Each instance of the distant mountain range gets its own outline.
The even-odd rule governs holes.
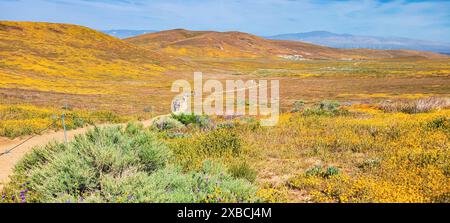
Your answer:
[[[119,29],[117,30],[103,30],[102,32],[109,35],[122,39],[123,39],[140,35],[157,32],[158,31],[152,30],[131,30]]]
[[[288,60],[329,59],[345,60],[362,59],[391,58],[403,58],[407,57],[422,58],[447,58],[446,56],[430,52],[426,52],[406,50],[389,50],[355,49],[338,49],[297,41],[275,40],[259,37],[248,33],[238,32],[195,31],[182,29],[176,29],[147,34],[125,39],[126,42],[133,44],[151,51],[164,53],[175,57],[192,58],[281,58]]]
[[[360,36],[359,35],[343,34],[338,34],[325,31],[312,31],[314,32],[297,33],[283,34],[264,37],[269,39],[301,41],[315,44],[337,48],[361,48],[390,50],[401,49],[438,52],[439,53],[450,54],[450,43],[411,39],[407,38],[391,37]]]
[[[265,36],[264,38],[276,40],[288,40],[305,42],[329,47],[349,49],[357,48],[361,48],[385,50],[393,50],[404,49],[409,50],[430,51],[450,55],[450,43],[412,39],[408,38],[392,37],[385,37],[365,36],[346,34],[338,34],[325,31],[314,31],[312,32],[283,34],[271,36]],[[155,30],[131,30],[120,29],[116,30],[107,30],[101,31],[107,34],[122,39],[124,39],[141,35],[158,32]]]

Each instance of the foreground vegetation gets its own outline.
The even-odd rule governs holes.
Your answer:
[[[124,128],[96,129],[66,145],[55,143],[36,150],[25,158],[16,168],[13,180],[4,190],[4,202],[21,202],[23,197],[29,202],[259,202],[450,202],[450,112],[447,100],[427,99],[422,100],[384,103],[371,105],[363,104],[344,107],[333,101],[324,101],[314,106],[306,106],[302,100],[295,103],[293,112],[281,115],[279,124],[274,127],[261,127],[256,119],[245,117],[203,117],[190,114],[166,116],[156,120],[148,131],[134,124]]]
[[[74,141],[67,145],[54,143],[35,150],[24,158],[16,167],[12,182],[5,188],[2,200],[6,202],[252,202],[257,201],[256,192],[256,187],[246,180],[236,179],[229,175],[220,165],[207,161],[203,162],[202,167],[196,171],[183,172],[178,166],[168,164],[171,154],[164,144],[160,142],[154,133],[144,130],[140,125],[130,124],[126,128],[116,127],[101,129],[97,128],[82,136],[78,136]]]

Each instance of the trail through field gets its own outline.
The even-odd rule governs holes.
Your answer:
[[[60,142],[64,141],[64,132],[63,130],[55,132],[50,132],[35,136],[18,147],[8,153],[4,154],[0,156],[0,191],[2,190],[3,186],[9,181],[9,177],[12,173],[15,165],[19,162],[24,155],[31,151],[34,147],[38,146],[42,146],[48,144],[49,142],[56,141]],[[16,139],[12,140],[0,138],[0,153],[4,152],[21,143],[25,139]],[[73,140],[76,135],[84,134],[95,126],[89,126],[87,127],[81,128],[69,131],[67,131],[67,140],[69,141]],[[148,127],[152,124],[155,119],[164,116],[168,115],[166,114],[147,120],[141,122],[144,127]],[[121,124],[109,124],[97,125],[98,127],[119,126],[125,126],[126,122]],[[232,91],[239,91],[252,88],[260,86],[257,84],[254,86],[231,90]],[[216,92],[213,94],[222,93],[227,93],[227,90],[222,92]]]
[[[48,144],[49,142],[56,141],[60,142],[64,141],[64,132],[63,130],[55,132],[48,132],[34,137],[20,146],[16,148],[10,152],[0,156],[0,192],[4,185],[9,181],[9,177],[18,161],[27,153],[31,151],[34,147],[38,146],[42,146]],[[23,139],[17,139],[12,140],[8,139],[0,139],[0,153],[5,151],[17,145],[23,141]],[[75,136],[85,133],[89,130],[94,128],[94,126],[90,126],[68,131],[67,132],[67,141],[73,140]],[[146,127],[150,126],[154,119],[152,119],[140,122]],[[98,125],[98,127],[118,126],[123,126],[127,124],[105,124],[101,125]]]

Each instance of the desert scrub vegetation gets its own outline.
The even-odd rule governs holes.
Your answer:
[[[323,101],[309,108],[303,108],[299,112],[282,114],[278,125],[270,128],[259,126],[255,127],[243,117],[225,118],[224,122],[213,126],[217,127],[206,131],[191,131],[188,138],[169,139],[168,144],[173,154],[173,161],[188,171],[200,169],[203,161],[208,160],[223,164],[234,178],[252,181],[259,185],[258,196],[269,202],[297,201],[320,202],[448,202],[448,195],[450,191],[450,178],[448,161],[450,157],[449,126],[450,114],[448,109],[432,110],[426,113],[388,113],[382,110],[376,105],[354,105],[342,107],[337,101]]]
[[[203,160],[219,160],[223,162],[238,159],[242,151],[242,147],[241,146],[242,140],[237,132],[222,128],[218,128],[207,132],[197,132],[188,138],[183,138],[172,141],[169,145],[174,155],[174,161],[185,169],[188,170],[195,170],[201,167]]]
[[[205,115],[197,115],[193,113],[188,114],[184,113],[179,113],[181,114],[172,114],[171,117],[176,120],[187,126],[191,125],[192,126],[196,126],[202,129],[208,129],[212,127],[212,123],[209,117]]]
[[[319,115],[304,115],[300,113],[282,114],[278,125],[271,128],[262,128],[256,132],[242,131],[239,135],[243,139],[242,146],[247,152],[242,155],[258,172],[257,182],[261,184],[270,183],[272,189],[287,187],[290,201],[327,202],[449,202],[450,186],[449,164],[450,156],[450,134],[448,126],[450,114],[448,109],[413,114],[403,113],[386,113],[375,106],[354,105],[347,108],[352,115],[339,116]],[[302,193],[306,196],[297,196]]]
[[[449,202],[450,186],[450,109],[444,108],[422,113],[385,112],[376,105],[357,104],[340,108],[333,102],[317,104],[316,109],[326,110],[322,113],[304,115],[303,111],[281,114],[279,125],[272,127],[260,127],[254,117],[216,117],[211,128],[205,129],[184,127],[181,131],[176,128],[146,130],[136,125],[120,128],[96,129],[68,144],[50,144],[31,153],[17,166],[11,182],[4,190],[4,202],[21,202],[23,197],[29,202],[273,202]],[[345,115],[327,112],[346,109]],[[167,115],[173,121],[184,126],[182,122]],[[146,155],[140,155],[143,149]]]
[[[254,58],[255,59],[243,59],[237,60],[236,58],[230,59],[222,58],[218,64],[216,60],[211,58],[201,60],[203,65],[207,65],[221,68],[225,70],[230,70],[234,73],[243,75],[248,74],[264,77],[279,77],[302,78],[327,77],[363,77],[374,78],[397,77],[412,77],[416,78],[433,77],[446,78],[450,72],[450,67],[448,64],[449,59],[432,60],[402,59],[364,60],[350,61],[328,60],[305,60],[300,63],[298,61],[278,60],[271,60],[271,63],[267,63],[267,60]]]
[[[171,152],[164,143],[160,141],[154,132],[145,129],[141,126],[136,124],[130,124],[126,127],[95,128],[84,135],[79,135],[70,144],[51,143],[30,153],[17,165],[11,182],[5,187],[2,198],[2,202],[253,202],[258,200],[256,193],[257,189],[249,181],[233,177],[219,164],[208,161],[204,161],[196,171],[185,171],[169,162],[172,156]]]
[[[424,113],[429,112],[433,110],[444,108],[450,106],[449,98],[441,98],[431,97],[429,98],[425,98],[413,100],[408,100],[386,101],[379,105],[380,109],[386,112],[400,112],[412,114],[419,113]]]
[[[309,116],[313,115],[320,116],[331,116],[348,115],[350,114],[347,109],[343,106],[341,104],[339,101],[327,100],[320,101],[319,103],[307,107],[304,100],[298,100],[294,102],[292,111],[290,112],[298,112],[305,116]]]
[[[182,132],[188,130],[195,130],[193,129],[202,130],[209,130],[214,128],[212,120],[208,116],[204,115],[197,115],[193,113],[185,113],[175,114],[173,113],[169,115],[160,116],[155,119],[152,124],[152,128],[159,131],[174,132]]]
[[[176,119],[173,118],[169,116],[160,116],[162,117],[157,117],[152,123],[152,128],[161,131],[180,131],[186,128],[186,126],[182,123]]]
[[[0,105],[0,136],[14,138],[19,136],[37,134],[49,127],[54,130],[62,129],[62,125],[60,119],[61,114],[65,113],[65,124],[67,129],[73,129],[82,127],[88,124],[109,123],[119,123],[128,120],[128,117],[123,117],[109,111],[91,111],[71,110],[48,108],[44,108],[27,105]]]

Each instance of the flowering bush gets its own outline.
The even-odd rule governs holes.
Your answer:
[[[4,201],[20,202],[23,196],[27,201],[64,202],[111,202],[249,202],[257,201],[274,202],[294,201],[309,202],[450,202],[450,157],[449,124],[450,110],[443,109],[422,113],[386,113],[375,105],[353,105],[346,108],[351,115],[305,115],[301,113],[282,114],[279,118],[279,125],[270,128],[260,127],[251,129],[251,122],[234,121],[231,127],[213,129],[209,132],[191,128],[178,137],[170,137],[159,132],[154,134],[134,125],[125,129],[101,130],[94,134],[88,134],[68,145],[51,144],[28,155],[17,167],[12,182],[5,188]],[[159,143],[157,136],[162,136],[169,148]],[[252,184],[253,179],[259,190]]]
[[[75,140],[67,145],[55,143],[36,149],[25,157],[16,167],[11,183],[7,185],[3,193],[2,202],[246,202],[257,201],[256,188],[246,180],[236,179],[223,171],[224,168],[210,162],[203,162],[201,168],[197,171],[182,172],[178,167],[168,164],[170,152],[163,143],[159,141],[154,133],[144,130],[140,125],[130,124],[126,127],[95,128],[84,135],[77,136]]]

